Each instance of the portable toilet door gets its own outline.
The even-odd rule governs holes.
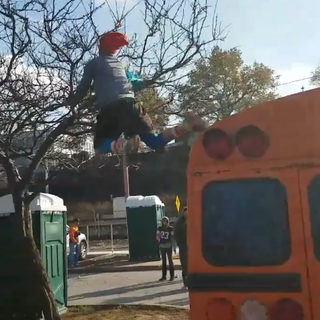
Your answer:
[[[30,203],[30,208],[32,213],[33,229],[34,238],[42,257],[43,263],[49,279],[51,288],[53,292],[60,313],[65,312],[67,305],[67,267],[66,244],[66,213],[67,209],[62,199],[52,194],[41,193]],[[14,212],[14,206],[11,193],[0,198],[0,217]]]
[[[37,200],[40,206],[38,211],[39,219],[34,219],[33,226],[38,221],[40,225],[36,230],[40,230],[41,244],[40,246],[44,265],[47,273],[54,296],[60,312],[62,312],[66,309],[68,300],[67,283],[67,264],[66,241],[66,231],[67,219],[66,215],[67,209],[64,203],[63,199],[51,194],[40,193]]]
[[[159,244],[156,238],[157,229],[162,218],[164,205],[158,196],[152,195],[154,196],[131,196],[126,199],[127,225],[129,248],[129,261],[149,261],[160,260]]]

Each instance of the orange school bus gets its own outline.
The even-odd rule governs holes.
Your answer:
[[[320,320],[320,89],[315,89],[259,105],[215,124],[197,139],[191,151],[188,169],[188,220],[189,282],[191,320]]]

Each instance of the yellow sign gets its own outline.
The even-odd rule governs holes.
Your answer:
[[[176,200],[175,203],[178,213],[180,210],[180,204],[181,206],[180,200],[178,196],[176,196]]]

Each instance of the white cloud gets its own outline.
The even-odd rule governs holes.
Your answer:
[[[315,87],[310,85],[310,79],[311,73],[316,67],[307,65],[299,64],[293,64],[290,69],[276,70],[276,74],[280,76],[280,83],[284,85],[278,86],[278,93],[282,96],[290,95],[291,94],[298,93],[302,91],[302,86],[306,91]]]

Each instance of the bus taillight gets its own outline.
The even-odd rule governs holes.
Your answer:
[[[203,140],[203,146],[208,157],[218,160],[224,160],[231,155],[234,149],[233,145],[232,140],[227,134],[227,133],[220,129],[215,128],[217,129],[208,130],[204,135]]]
[[[249,125],[241,128],[237,133],[235,138],[238,149],[241,154],[246,157],[253,158],[257,158],[262,157],[265,153],[269,146],[269,140],[266,134],[259,128],[253,125]]]
[[[282,299],[278,301],[277,301],[274,307],[273,314],[274,319],[277,320],[304,320],[304,311],[302,306],[297,302],[291,299]]]
[[[206,319],[209,320],[218,320],[216,319],[223,320],[234,320],[236,319],[235,315],[235,311],[234,307],[230,301],[226,299],[222,298],[215,298],[211,300],[210,301],[207,307],[206,314]]]
[[[240,310],[241,320],[267,320],[268,318],[268,308],[262,304],[257,300],[246,300],[243,304]]]

